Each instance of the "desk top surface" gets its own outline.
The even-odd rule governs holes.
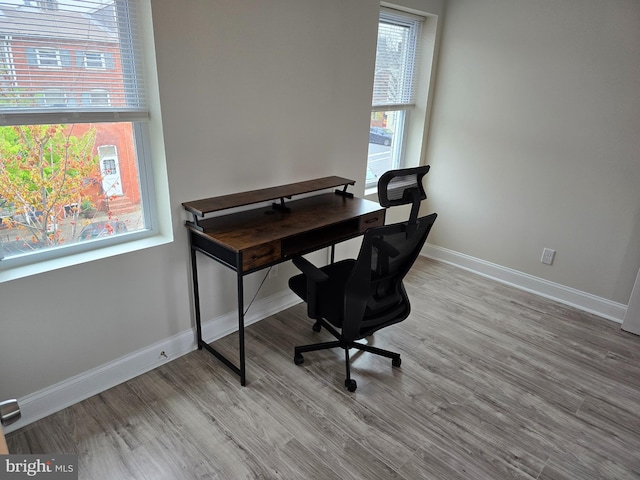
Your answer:
[[[267,207],[259,208],[202,220],[199,224],[205,231],[203,233],[191,228],[194,233],[207,237],[236,251],[240,251],[273,241],[281,240],[314,231],[371,213],[384,210],[379,204],[365,199],[348,197],[334,193],[325,193],[287,202],[290,212],[284,212]]]
[[[355,181],[341,177],[333,176],[262,189],[215,197],[187,202],[182,203],[183,207],[187,210],[198,216],[202,217],[206,214],[222,210],[283,198],[289,198],[294,195],[299,195],[340,186],[354,185]]]

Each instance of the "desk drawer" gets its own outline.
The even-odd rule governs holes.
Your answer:
[[[248,249],[248,250],[243,251],[243,271],[247,271],[256,268],[275,262],[281,259],[281,253],[280,242],[276,241]]]
[[[385,216],[384,211],[377,211],[379,212],[374,212],[364,215],[360,218],[360,222],[359,229],[360,233],[364,233],[368,228],[380,226],[384,225]]]

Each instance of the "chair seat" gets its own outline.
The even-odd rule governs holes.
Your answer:
[[[347,259],[319,268],[329,277],[328,281],[320,283],[317,287],[317,297],[319,300],[317,306],[317,312],[319,317],[323,318],[337,328],[342,328],[344,312],[344,293],[345,285],[351,273],[356,262],[354,259]],[[307,280],[305,274],[299,274],[289,279],[289,286],[293,292],[306,302],[308,301],[307,294]]]
[[[317,285],[316,297],[317,301],[316,310],[317,316],[324,319],[337,328],[342,328],[344,317],[345,287],[356,263],[356,259],[347,259],[320,268],[330,279]],[[380,329],[403,320],[410,314],[410,305],[403,291],[394,295],[390,295],[381,302],[387,304],[383,306],[377,303],[374,295],[367,300],[369,304],[365,310],[357,337],[351,340],[358,340],[370,335]],[[289,279],[289,288],[306,302],[308,302],[307,279],[305,274],[299,274]]]

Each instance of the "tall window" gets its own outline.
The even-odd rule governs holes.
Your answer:
[[[136,0],[80,0],[68,1],[0,0],[0,211],[0,269],[135,239],[149,234],[152,229],[149,199],[151,162],[140,146],[148,144],[148,111],[136,14]]]
[[[404,167],[404,158],[405,134],[411,110],[415,108],[415,99],[417,80],[417,65],[420,29],[424,20],[420,17],[388,9],[382,9],[379,22],[372,108],[370,128],[368,164],[366,180],[368,188],[375,185],[379,176],[387,170]]]

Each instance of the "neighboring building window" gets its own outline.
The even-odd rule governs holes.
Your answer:
[[[58,8],[58,4],[57,0],[39,0],[38,4],[39,4],[40,8],[44,9],[45,10],[57,10]]]
[[[61,55],[59,50],[39,49],[35,49],[36,59],[38,66],[43,67],[61,67],[62,65]]]
[[[107,90],[103,90],[97,89],[87,93],[85,97],[87,101],[87,104],[94,106],[110,106],[109,93]]]
[[[84,52],[83,67],[90,69],[105,69],[106,67],[105,54],[102,52]]]
[[[5,82],[9,82],[13,81],[15,73],[11,57],[10,42],[10,38],[5,37],[0,35],[0,72],[2,72],[2,80]]]
[[[54,89],[45,90],[42,94],[42,104],[49,107],[62,106],[66,103],[66,96],[64,91]]]
[[[151,194],[151,159],[146,156],[149,135],[147,125],[149,116],[144,87],[141,44],[139,39],[136,14],[136,0],[76,0],[72,2],[41,1],[16,5],[16,1],[0,0],[0,10],[3,19],[0,23],[0,58],[3,69],[0,76],[0,119],[0,204],[3,208],[0,229],[0,269],[16,266],[137,239],[153,234]],[[4,72],[12,72],[10,80]]]
[[[371,119],[370,127],[368,160],[366,181],[367,187],[373,187],[382,173],[389,170],[406,166],[404,157],[405,135],[411,110],[415,108],[415,96],[418,69],[417,65],[420,31],[423,21],[421,17],[383,8],[380,12],[377,46]]]

